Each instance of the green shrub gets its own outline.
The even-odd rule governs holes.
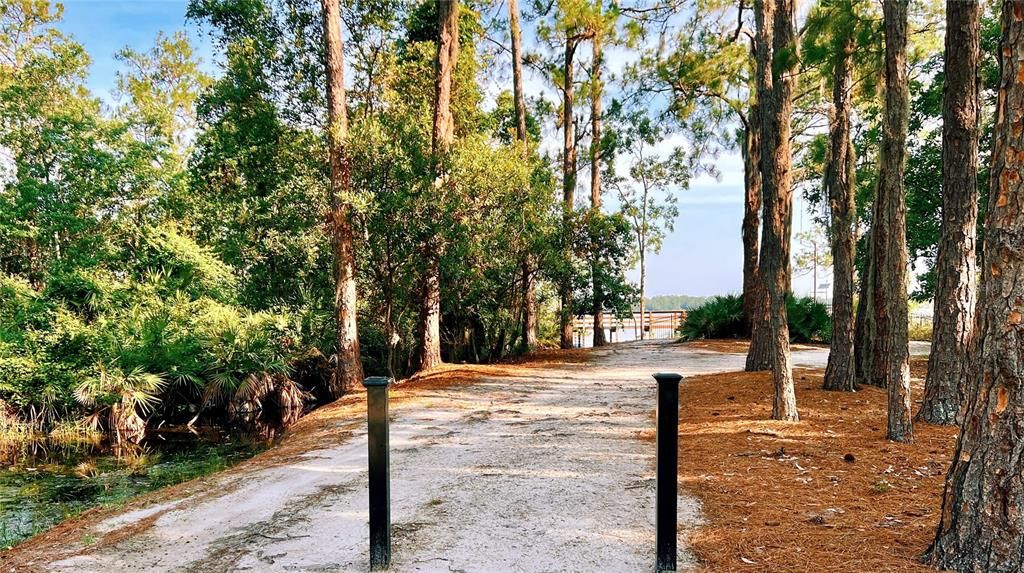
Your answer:
[[[827,342],[831,340],[832,328],[831,317],[826,306],[808,297],[795,298],[791,296],[787,298],[787,308],[790,336],[790,340],[797,343],[818,342]]]
[[[47,277],[45,290],[43,294],[47,300],[60,304],[77,313],[87,320],[92,320],[102,313],[109,311],[114,303],[114,298],[121,285],[106,272],[99,269],[74,269],[74,270],[54,272]]]
[[[713,297],[689,312],[686,319],[679,329],[683,339],[688,340],[711,338],[732,338],[742,336],[744,329],[744,317],[742,296],[737,295],[726,295]]]
[[[908,336],[910,340],[930,342],[932,338],[933,325],[931,321],[923,321],[911,320],[908,327]]]
[[[681,337],[686,340],[741,337],[744,333],[743,297],[737,295],[714,296],[697,308],[689,311],[686,320],[680,328]],[[830,341],[832,327],[831,318],[825,305],[807,297],[796,298],[787,296],[787,308],[791,342],[803,343],[818,341],[825,342]]]
[[[183,292],[195,297],[206,296],[222,302],[232,302],[237,299],[238,281],[232,268],[221,260],[208,248],[201,246],[194,240],[180,233],[173,225],[145,226],[133,237],[127,238],[130,246],[124,253],[125,261],[138,275],[157,275],[154,281],[162,287],[161,294],[167,295]]]
[[[14,342],[22,340],[29,328],[44,328],[52,318],[49,305],[24,279],[0,274],[0,340],[6,340]]]
[[[141,436],[149,415],[168,422],[188,421],[202,408],[219,408],[256,381],[286,379],[291,363],[312,353],[321,343],[332,340],[332,313],[309,308],[280,307],[257,313],[236,303],[237,284],[230,269],[209,251],[169,229],[143,229],[127,240],[124,254],[131,267],[129,272],[114,272],[102,266],[49,270],[40,289],[23,279],[0,274],[0,403],[9,410],[12,422],[25,421],[43,430],[73,420],[126,433],[129,438]]]

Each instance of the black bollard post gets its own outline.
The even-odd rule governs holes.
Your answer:
[[[379,571],[388,569],[391,556],[390,480],[389,471],[388,388],[393,379],[386,377],[367,377],[363,383],[367,391],[368,444],[370,571]]]
[[[677,499],[679,386],[682,376],[675,373],[660,373],[652,375],[657,380],[656,465],[656,573],[676,571],[677,557]]]

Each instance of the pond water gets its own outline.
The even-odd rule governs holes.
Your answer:
[[[271,445],[273,439],[237,431],[229,432],[211,429],[192,431],[171,431],[151,434],[141,445],[116,446],[100,442],[57,443],[53,441],[0,441],[0,547],[7,548],[80,512],[95,506],[116,504],[139,494],[227,468],[264,450]]]

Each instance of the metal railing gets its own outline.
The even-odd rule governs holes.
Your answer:
[[[635,312],[629,317],[622,319],[609,315],[605,315],[605,340],[610,343],[634,341],[644,339],[673,339],[678,337],[678,330],[685,321],[687,314],[686,309],[671,310]],[[574,338],[577,347],[588,347],[592,345],[594,328],[593,315],[585,315],[576,318],[574,322]]]

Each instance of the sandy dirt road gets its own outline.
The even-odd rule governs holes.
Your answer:
[[[537,572],[636,572],[653,570],[654,512],[653,371],[674,371],[687,375],[742,369],[744,357],[661,343],[630,343],[593,351],[593,360],[580,364],[565,363],[517,370],[514,376],[486,377],[475,383],[418,391],[413,399],[394,404],[391,411],[393,555],[392,571]],[[53,557],[33,564],[41,570],[71,572],[367,571],[366,439],[364,425],[353,420],[353,433],[323,442],[283,463],[219,475],[188,495],[114,515],[81,530],[81,541],[74,547],[54,547]],[[694,565],[685,547],[686,530],[700,523],[699,506],[692,498],[679,497],[680,570]],[[794,352],[795,365],[823,366],[828,350]]]

